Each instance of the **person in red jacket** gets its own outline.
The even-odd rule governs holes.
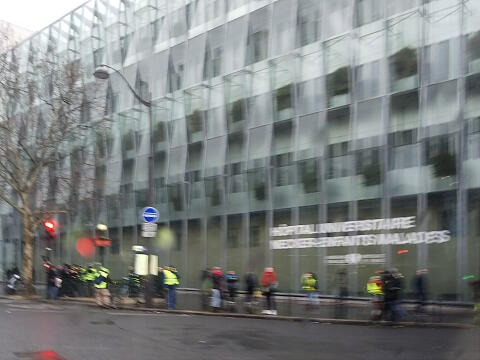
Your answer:
[[[261,277],[260,282],[262,288],[262,292],[266,299],[266,309],[261,313],[272,315],[277,315],[276,305],[274,299],[274,293],[277,287],[276,275],[272,267],[266,267]]]

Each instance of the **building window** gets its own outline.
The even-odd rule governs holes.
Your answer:
[[[267,58],[268,42],[268,31],[264,30],[265,31],[260,31],[250,35],[247,42],[248,55],[247,64],[251,64],[265,59]]]
[[[363,184],[366,186],[370,186],[377,185],[381,183],[381,168],[379,158],[379,149],[365,149],[357,151],[356,155],[356,175],[363,175]]]
[[[287,153],[278,155],[272,158],[275,174],[275,186],[285,186],[294,184],[294,176],[292,164],[293,153]]]
[[[247,65],[264,60],[268,55],[268,42],[269,34],[268,29],[270,17],[268,14],[268,9],[264,8],[255,12],[250,15],[250,19],[247,43]]]
[[[391,77],[392,81],[398,81],[402,79],[408,78],[417,74],[417,50],[413,48],[409,47],[404,47],[398,51],[390,57],[390,67]]]
[[[120,37],[120,46],[121,50],[122,62],[125,61],[126,57],[127,56],[130,43],[130,34],[126,34],[126,35]]]
[[[467,55],[466,53],[467,61],[468,73],[476,73],[480,72],[480,31],[468,35],[467,42]]]
[[[342,142],[329,145],[328,174],[328,179],[331,179],[345,177],[349,175],[350,164],[350,160],[348,154],[348,142]]]
[[[343,96],[349,93],[349,66],[344,66],[327,75],[327,87],[329,102],[329,106],[335,106],[335,97]]]
[[[227,248],[239,248],[242,243],[242,220],[241,215],[234,215],[228,217],[227,236]]]
[[[291,85],[287,85],[283,87],[278,89],[277,88],[276,94],[277,112],[279,112],[292,108],[292,102]]]
[[[441,178],[456,175],[456,161],[455,142],[453,136],[443,135],[426,139],[425,145],[426,147],[426,161],[428,165],[433,165],[433,172],[436,177]]]
[[[396,169],[407,168],[416,166],[417,162],[417,148],[414,144],[416,143],[417,137],[417,129],[412,129],[410,130],[400,131],[390,134],[389,135],[389,143],[392,147],[391,152],[392,156],[391,161],[391,168]]]
[[[358,0],[356,4],[356,22],[357,26],[361,26],[378,20],[383,17],[383,12],[384,0]]]
[[[98,48],[93,51],[93,55],[94,65],[96,67],[100,66],[104,61],[103,62],[104,52],[104,48]]]
[[[300,178],[300,182],[303,188],[303,191],[305,194],[318,192],[318,184],[317,167],[317,163],[316,159],[308,159],[298,163],[298,170]]]
[[[321,17],[320,10],[321,2],[317,0],[303,0],[298,3],[297,14],[297,45],[300,47],[312,43],[316,41],[320,38],[320,21]]]
[[[203,139],[203,126],[202,111],[198,110],[195,110],[192,114],[187,116],[187,126],[188,136],[189,142],[193,142],[198,141]]]

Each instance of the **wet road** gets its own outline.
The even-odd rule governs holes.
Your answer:
[[[0,300],[0,360],[41,359],[35,353],[43,351],[43,359],[78,360],[83,359],[108,360],[145,359],[298,359],[434,359],[477,360],[480,353],[480,329],[459,330],[455,329],[431,329],[353,326],[265,320],[239,319],[230,318],[147,313],[97,309],[80,305],[19,302]]]

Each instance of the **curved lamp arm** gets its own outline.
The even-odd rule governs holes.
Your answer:
[[[101,67],[105,67],[112,70],[121,77],[135,97],[139,102],[148,107],[149,107],[153,106],[151,102],[143,99],[135,90],[121,72],[114,68],[110,66],[105,64],[102,64],[98,66]]]

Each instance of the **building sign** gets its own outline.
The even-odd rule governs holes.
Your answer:
[[[270,229],[270,238],[281,237],[283,238],[270,240],[270,249],[311,248],[361,246],[388,245],[425,244],[437,244],[447,242],[451,239],[450,230],[430,231],[421,231],[417,232],[408,230],[416,227],[415,219],[414,215],[409,217],[404,217],[381,219],[372,219],[366,220],[316,224],[288,226],[279,226]],[[349,235],[340,235],[340,233],[356,233]],[[363,232],[370,232],[367,234],[360,234]]]
[[[146,223],[142,223],[141,228],[141,236],[144,237],[155,237],[157,233],[157,223],[147,222]]]
[[[362,265],[379,264],[383,264],[386,262],[386,258],[385,254],[367,254],[351,253],[353,254],[339,255],[333,255],[324,257],[328,265],[343,265],[341,266],[350,265]]]

